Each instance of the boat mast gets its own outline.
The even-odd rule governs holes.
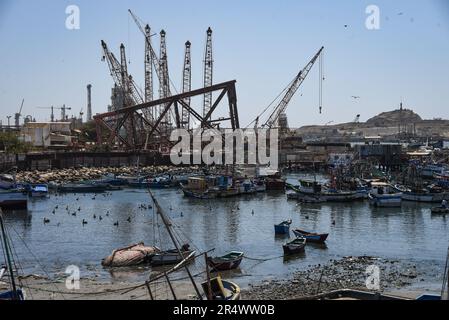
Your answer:
[[[148,189],[148,191],[153,201],[156,208],[157,213],[161,216],[163,222],[175,247],[181,257],[183,257],[182,253],[176,240],[171,229],[172,224],[171,223],[168,218],[169,217],[166,217],[164,212],[157,201],[150,189]],[[201,293],[200,292],[196,284],[190,271],[186,264],[185,268],[188,275],[199,298],[202,299]],[[167,279],[168,281],[168,276]]]
[[[13,270],[9,248],[8,242],[6,238],[6,234],[4,226],[3,217],[3,213],[1,209],[0,210],[0,223],[1,231],[5,249],[5,253],[7,261],[11,283],[13,291],[13,294],[14,300],[18,300],[18,296],[15,282]]]

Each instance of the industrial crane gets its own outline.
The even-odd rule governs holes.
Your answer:
[[[22,115],[21,113],[23,108],[24,102],[25,101],[23,98],[21,105],[21,106],[18,113],[15,113],[15,125],[17,129],[20,125],[20,118]]]
[[[213,82],[213,62],[212,39],[212,30],[209,26],[207,33],[204,61],[204,88],[212,86]],[[204,95],[203,110],[203,117],[207,116],[211,108],[212,104],[212,92],[209,92]],[[207,120],[209,119],[204,119]]]
[[[305,80],[316,61],[321,55],[324,48],[325,47],[321,47],[320,49],[314,56],[306,66],[305,68],[300,71],[291,84],[285,94],[283,98],[271,114],[267,121],[263,126],[264,127],[272,128],[278,125],[280,115],[284,113],[289,103],[294,95]],[[320,95],[321,93],[321,87],[322,75],[320,71]],[[320,96],[320,113],[321,111],[321,100]]]
[[[58,109],[61,110],[61,121],[65,121],[66,119],[66,111],[73,109],[70,107],[66,107],[66,105],[61,106],[63,107],[53,107],[55,106],[47,107],[37,107],[40,109],[51,109],[51,122],[55,122],[54,109]]]
[[[182,91],[183,93],[191,91],[191,44],[188,40],[185,44],[185,52],[183,72],[183,76]],[[186,108],[182,106],[182,126],[187,129],[189,129],[190,119],[190,114]],[[191,98],[189,97],[182,100],[186,105],[190,106],[191,102]]]

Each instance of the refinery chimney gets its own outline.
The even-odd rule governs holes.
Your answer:
[[[87,86],[87,117],[86,122],[88,122],[92,120],[92,112],[91,95],[91,91],[92,85],[90,84],[88,85]]]

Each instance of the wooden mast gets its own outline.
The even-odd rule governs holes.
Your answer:
[[[156,208],[157,213],[161,216],[163,222],[175,247],[181,257],[183,257],[182,253],[176,240],[171,229],[171,225],[172,225],[168,218],[169,217],[166,217],[164,212],[157,201],[150,189],[148,187],[148,191],[153,201]],[[188,275],[198,296],[198,298],[202,300],[202,296],[196,284],[190,271],[187,266],[183,267],[185,268]],[[168,281],[168,276],[167,279]]]
[[[3,213],[0,207],[0,224],[2,236],[4,244],[6,258],[8,266],[11,282],[13,293],[13,298],[14,300],[18,300],[19,298],[14,277],[13,267],[12,265],[11,258],[9,250],[9,246],[8,242],[6,238],[6,234],[4,226],[3,217]]]

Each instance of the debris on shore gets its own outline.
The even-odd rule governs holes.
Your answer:
[[[379,267],[380,273],[379,290],[384,291],[390,289],[399,289],[407,286],[418,280],[420,275],[415,265],[408,263],[404,263],[397,261],[365,256],[358,257],[345,257],[340,260],[331,260],[327,265],[317,265],[311,266],[306,270],[296,271],[291,278],[286,280],[272,280],[263,282],[260,284],[250,286],[248,289],[242,290],[242,297],[246,300],[263,300],[268,298],[279,300],[284,300],[301,298],[341,289],[354,289],[367,290],[366,282],[368,277],[367,268],[372,265]]]

